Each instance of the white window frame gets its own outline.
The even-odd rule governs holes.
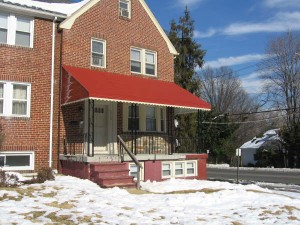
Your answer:
[[[91,57],[90,55],[91,65],[92,67],[105,68],[106,68],[106,41],[101,39],[92,38],[91,41]],[[93,52],[93,42],[98,42],[103,44],[103,66],[98,65],[94,65],[93,62],[93,55],[92,55],[93,53],[100,54],[99,52]]]
[[[1,84],[3,84],[3,112],[0,116],[15,117],[30,117],[30,113],[31,97],[31,84],[29,83],[16,82],[0,81]],[[22,85],[27,87],[27,96],[26,103],[27,101],[26,115],[14,114],[12,113],[13,107],[13,86],[16,85]]]
[[[7,42],[5,43],[0,43],[1,44],[5,44],[18,46],[30,48],[33,48],[34,38],[34,19],[30,17],[23,16],[14,14],[9,14],[1,12],[0,13],[2,15],[8,16],[7,17]],[[24,18],[30,20],[30,42],[29,46],[19,45],[16,44],[16,40],[17,24],[17,18]]]
[[[197,168],[198,168],[197,160],[187,160],[185,161],[174,161],[162,162],[162,178],[174,178],[189,177],[193,177],[198,176]],[[165,164],[170,164],[171,166],[171,175],[167,176],[164,176],[163,173],[163,165]],[[182,164],[183,168],[182,167],[183,173],[181,174],[176,175],[176,164]],[[194,173],[192,174],[188,174],[187,170],[190,168],[186,166],[189,163],[193,163],[194,167]]]
[[[28,166],[18,166],[14,167],[6,166],[0,167],[0,169],[10,171],[30,170],[34,170],[34,167],[35,155],[33,151],[19,151],[13,152],[15,151],[12,151],[8,152],[0,152],[0,156],[5,158],[4,161],[6,161],[6,157],[9,156],[29,156],[30,158],[30,165]]]
[[[131,17],[131,0],[119,0],[119,16],[130,19]],[[126,4],[127,4],[127,9],[128,16],[125,15],[124,12],[125,11],[127,10],[125,9],[121,7],[121,3]]]
[[[163,162],[162,165],[162,170],[161,168],[162,173],[161,171],[162,177],[163,178],[171,178],[173,173],[173,163],[171,162]],[[164,165],[169,165],[170,167],[170,169],[168,170],[164,170],[163,167],[164,169]],[[170,175],[164,175],[163,172],[166,171],[170,171]]]
[[[141,169],[140,167],[140,180],[143,181],[144,181],[144,162],[140,162],[140,163],[142,167]],[[131,168],[134,167],[136,168],[136,164],[134,163],[128,163],[129,175],[129,176],[133,176],[131,173],[131,171],[132,173]],[[137,180],[137,178],[134,178],[134,180]]]
[[[130,69],[131,73],[144,75],[156,77],[157,75],[157,52],[145,49],[135,47],[131,47],[130,50],[130,55],[131,57],[131,52],[132,50],[137,51],[139,51],[141,55],[141,73],[137,72],[131,70],[131,61],[135,61],[136,60],[132,60],[130,56]],[[154,58],[154,64],[151,64],[155,67],[154,72],[154,74],[147,74],[146,71],[146,64],[150,64],[151,63],[146,62],[146,56],[147,52],[149,54],[153,54]]]

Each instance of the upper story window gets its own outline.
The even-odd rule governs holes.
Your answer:
[[[91,44],[91,65],[93,66],[105,68],[106,66],[106,42],[102,40],[92,39]]]
[[[0,13],[0,43],[19,46],[28,47],[33,47],[33,30],[34,23],[32,18],[30,18],[19,16],[12,14],[8,14]]]
[[[119,14],[121,17],[130,18],[131,16],[131,1],[129,0],[119,0]]]
[[[156,76],[157,72],[157,56],[156,52],[151,51],[143,49],[135,48],[131,48],[131,54],[130,52],[131,62],[131,72],[136,73],[148,75],[152,76]]]
[[[30,99],[31,85],[26,83],[3,82],[2,82],[0,84],[0,114],[4,116],[28,117],[30,116]]]

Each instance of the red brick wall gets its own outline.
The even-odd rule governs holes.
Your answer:
[[[48,21],[39,19],[35,19],[34,24],[34,48],[28,48],[4,45],[0,44],[0,80],[26,82],[31,82],[31,109],[30,118],[4,117],[0,117],[0,123],[5,134],[4,140],[1,151],[26,151],[30,150],[35,151],[35,169],[48,166],[49,155],[50,99],[51,69],[52,28],[52,21]],[[59,70],[56,66],[56,88],[59,84]],[[57,98],[58,90],[56,90],[56,100]],[[57,119],[53,124],[57,123]]]
[[[118,0],[101,0],[101,1],[77,19],[70,30],[63,30],[63,64],[79,67],[87,68],[91,68],[90,63],[91,39],[92,37],[106,40],[106,67],[105,71],[123,74],[130,75],[130,47],[134,46],[156,51],[158,60],[158,79],[168,81],[173,81],[173,57],[170,53],[166,43],[146,12],[138,0],[132,0],[132,15],[130,20],[126,20],[119,18],[118,11]]]

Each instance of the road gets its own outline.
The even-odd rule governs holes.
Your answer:
[[[248,169],[240,168],[239,171],[239,179],[245,181],[257,181],[261,182],[274,183],[291,184],[300,185],[300,170],[290,171],[292,170],[284,170],[280,171],[276,169],[272,170],[256,169],[258,168]],[[236,180],[237,176],[237,169],[235,168],[214,168],[208,167],[207,169],[207,173],[208,179],[213,180]]]

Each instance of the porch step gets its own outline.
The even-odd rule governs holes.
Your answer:
[[[112,163],[96,163],[90,164],[90,175],[91,173],[90,179],[94,182],[98,184],[100,186],[105,188],[114,187],[136,188],[136,184],[134,181],[132,176],[129,176],[129,171],[128,167],[126,163],[114,162]]]

